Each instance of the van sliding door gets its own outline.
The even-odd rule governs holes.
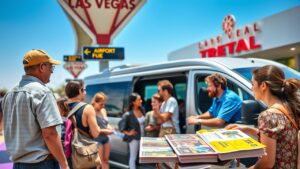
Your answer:
[[[182,72],[183,73],[178,73],[170,74],[155,76],[148,76],[144,77],[136,78],[136,82],[135,82],[133,91],[141,95],[141,96],[143,100],[143,106],[145,110],[145,112],[151,111],[152,110],[151,103],[151,99],[154,94],[157,93],[157,83],[162,80],[169,80],[173,85],[174,89],[174,93],[173,95],[177,101],[179,106],[178,105],[179,111],[179,119],[178,117],[181,133],[185,133],[186,132],[186,128],[185,123],[186,122],[185,117],[186,94],[187,88],[187,77],[186,73]]]

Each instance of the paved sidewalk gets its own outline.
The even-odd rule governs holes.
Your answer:
[[[0,169],[12,169],[13,167],[13,163],[9,160],[9,156],[7,152],[6,153],[6,148],[4,143],[4,139],[3,135],[0,135]]]

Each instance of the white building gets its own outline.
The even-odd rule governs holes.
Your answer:
[[[296,70],[300,71],[300,6],[296,7],[265,18],[256,22],[249,24],[239,28],[234,28],[235,24],[235,18],[231,15],[226,16],[222,23],[223,29],[223,33],[187,46],[172,52],[168,55],[168,60],[173,60],[189,58],[219,57],[245,57],[262,58],[274,60],[284,64]]]

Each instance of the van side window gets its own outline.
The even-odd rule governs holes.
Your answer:
[[[229,80],[227,80],[227,85],[228,89],[229,89],[235,92],[241,99],[242,100],[254,100],[254,99],[251,95],[246,92],[240,87],[231,81]]]
[[[90,85],[86,86],[86,93],[87,91],[86,100],[89,103],[92,99],[95,93],[100,92],[100,91],[105,93],[108,97],[108,99],[105,105],[108,117],[122,117],[123,113],[127,110],[126,109],[128,102],[128,97],[130,93],[131,82],[119,82],[117,83],[110,83],[104,84]]]
[[[208,96],[207,89],[207,85],[205,82],[205,77],[209,75],[208,74],[206,75],[199,75],[196,77],[197,87],[196,100],[197,98],[196,104],[197,102],[197,108],[201,111],[199,112],[205,113],[210,107],[212,103],[212,98],[209,98]],[[254,100],[254,98],[240,87],[238,85],[227,79],[227,87],[234,92],[243,100]]]
[[[207,75],[196,76],[196,88],[197,86],[196,93],[196,100],[197,98],[196,104],[199,111],[200,109],[200,112],[205,113],[210,107],[212,103],[212,97],[211,99],[208,95],[207,88],[207,84],[205,82],[205,78]]]

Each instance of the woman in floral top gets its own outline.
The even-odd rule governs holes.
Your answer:
[[[266,145],[266,155],[261,157],[252,168],[257,168],[261,169],[265,168],[286,169],[297,169],[297,134],[299,126],[300,108],[300,101],[297,95],[297,91],[300,87],[300,81],[294,78],[286,80],[283,71],[276,66],[268,65],[254,70],[252,80],[253,87],[252,89],[256,100],[260,100],[267,104],[268,109],[260,113],[258,120],[258,129],[233,124],[226,127],[228,129],[239,129],[251,135],[259,135],[261,144]],[[286,111],[295,123],[296,127],[283,112],[284,109]]]

